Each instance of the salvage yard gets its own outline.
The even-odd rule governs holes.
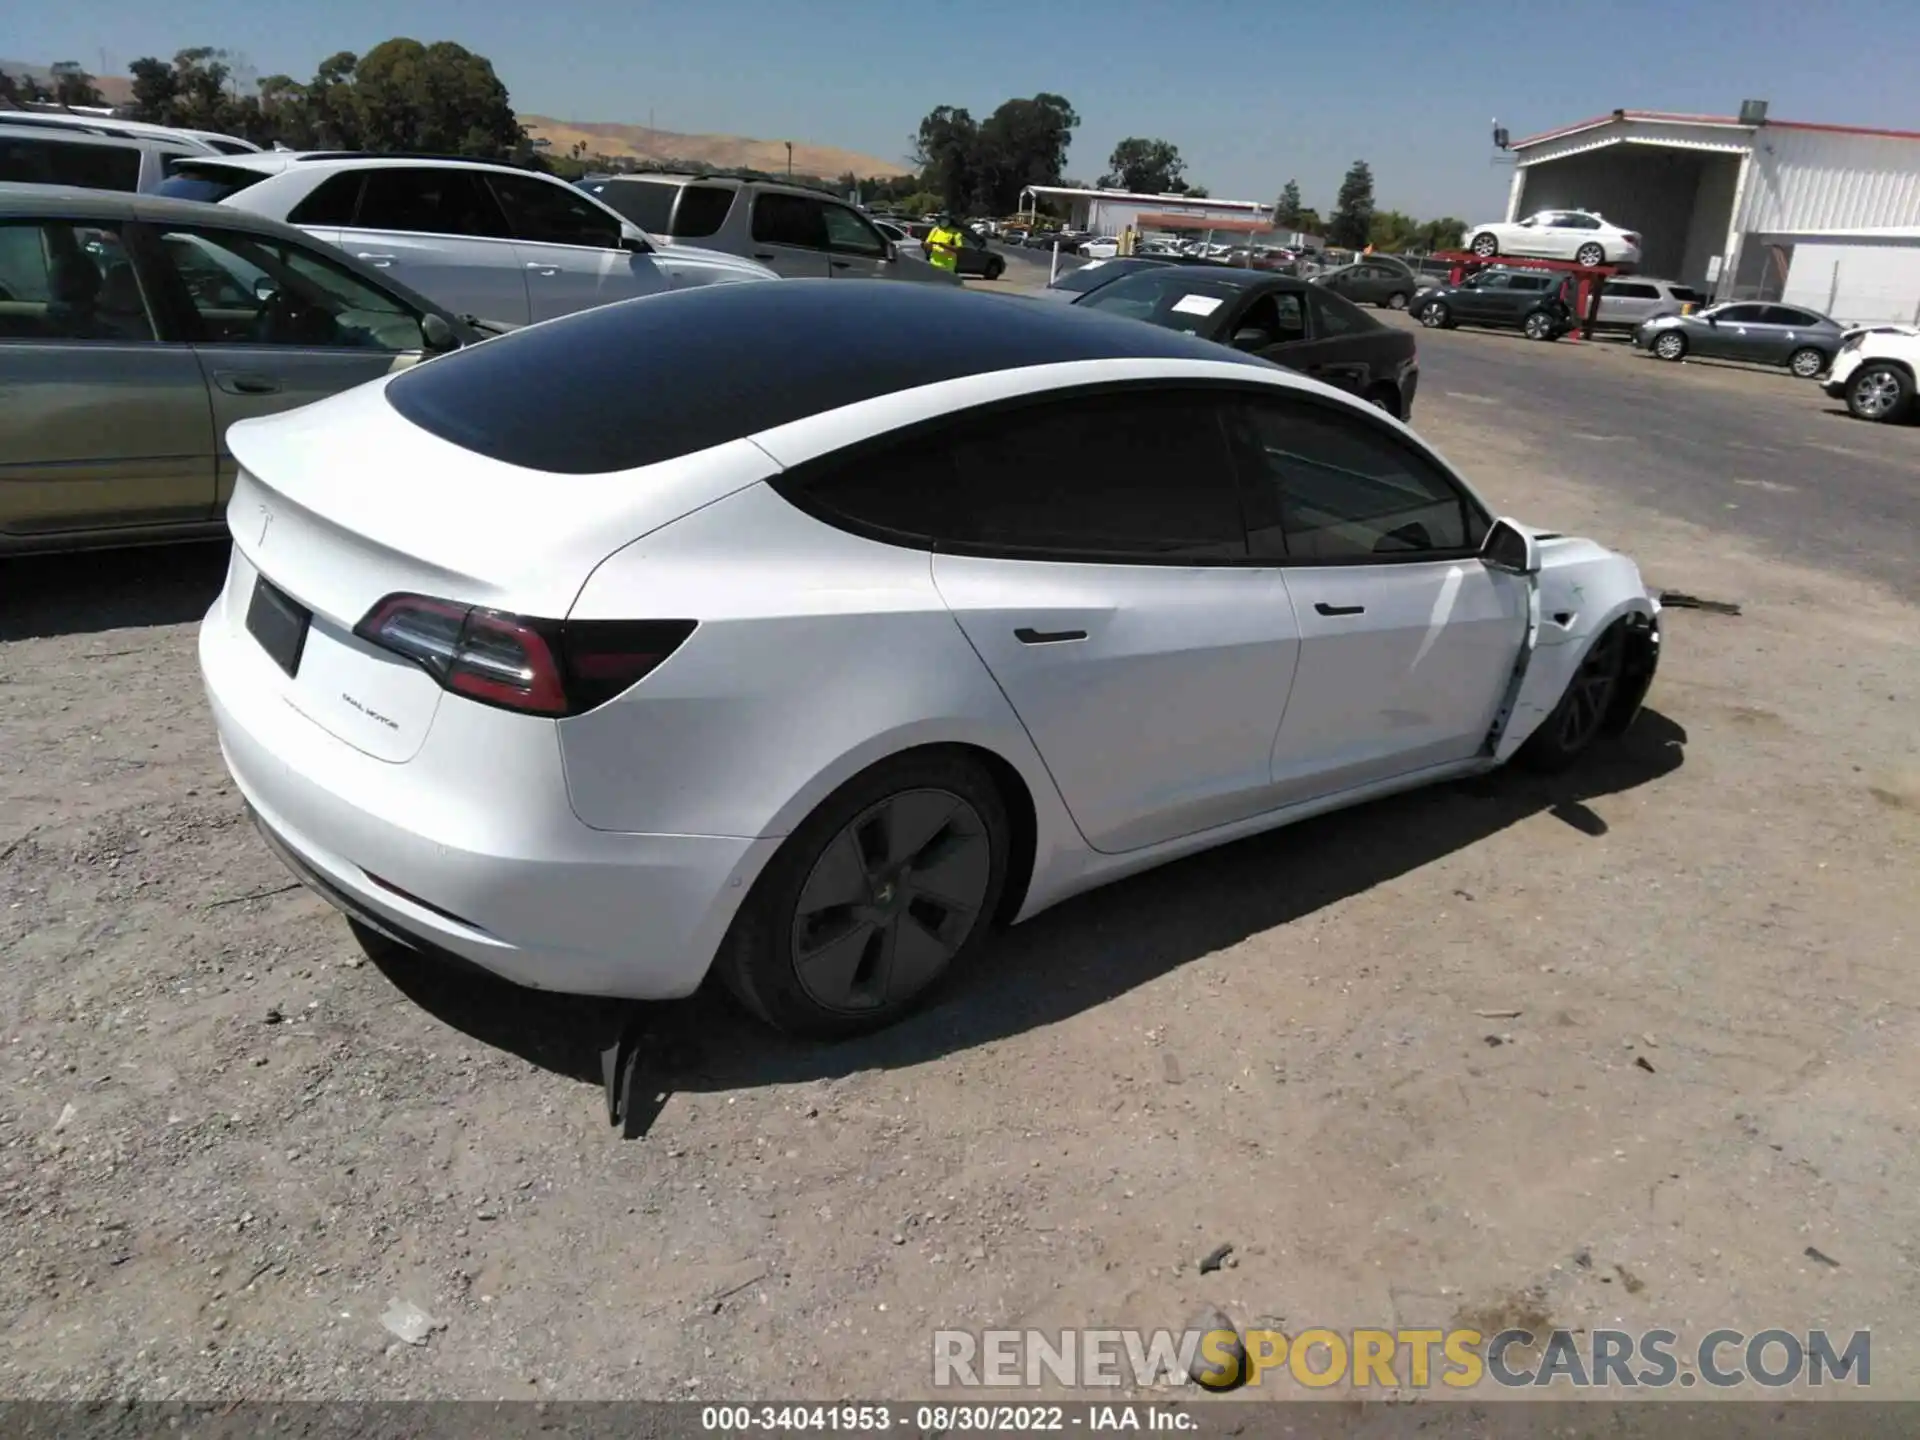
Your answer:
[[[1513,774],[1397,798],[1191,859],[1071,902],[1016,930],[923,1013],[874,1039],[828,1048],[780,1040],[715,993],[658,1014],[659,1095],[635,1141],[608,1129],[597,1065],[607,1009],[405,960],[364,961],[342,920],[289,877],[248,826],[221,762],[199,686],[193,632],[223,573],[218,546],[0,564],[0,1295],[0,1390],[11,1396],[901,1397],[927,1393],[935,1327],[1179,1326],[1203,1303],[1287,1328],[1477,1324],[1873,1331],[1875,1396],[1920,1396],[1920,1028],[1912,983],[1919,846],[1920,430],[1855,423],[1808,383],[1730,366],[1659,364],[1618,347],[1423,331],[1416,425],[1504,511],[1635,554],[1650,584],[1739,608],[1669,610],[1663,667],[1636,729],[1564,780]],[[438,1322],[403,1344],[380,1319],[397,1298]],[[1196,1262],[1225,1243],[1231,1263],[1202,1277]]]

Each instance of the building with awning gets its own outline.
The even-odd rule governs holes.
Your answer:
[[[1032,215],[1042,200],[1065,209],[1068,227],[1098,235],[1119,236],[1128,229],[1199,235],[1209,230],[1244,235],[1265,234],[1273,229],[1272,208],[1263,202],[1192,197],[1177,193],[1142,194],[1123,191],[1052,186],[1033,186],[1023,189],[1019,205],[1023,214]]]

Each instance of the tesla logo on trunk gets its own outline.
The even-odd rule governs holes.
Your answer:
[[[260,519],[260,529],[256,547],[264,547],[273,519],[273,514],[268,507],[262,505],[258,507]]]

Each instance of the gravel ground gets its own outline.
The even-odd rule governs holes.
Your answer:
[[[656,1013],[662,1082],[643,1138],[623,1142],[606,1124],[595,1055],[607,1007],[522,992],[412,959],[365,960],[338,917],[291,881],[247,827],[214,745],[194,666],[193,623],[220,581],[217,547],[14,564],[0,571],[0,1129],[0,1394],[19,1397],[806,1397],[925,1394],[934,1326],[1178,1325],[1203,1303],[1301,1328],[1540,1318],[1571,1326],[1873,1329],[1876,1395],[1914,1394],[1920,1042],[1910,979],[1920,818],[1920,615],[1868,575],[1791,564],[1761,541],[1678,518],[1621,483],[1619,450],[1571,447],[1488,422],[1495,378],[1422,392],[1420,425],[1507,510],[1632,549],[1653,583],[1741,603],[1740,616],[1676,610],[1651,708],[1625,743],[1561,783],[1509,776],[1399,798],[1196,858],[1071,903],[1015,931],[934,1008],[876,1040],[821,1049],[775,1039],[710,994]],[[416,1346],[381,1325],[394,1298],[439,1322]],[[1202,1277],[1195,1262],[1230,1241],[1235,1263]],[[1540,365],[1577,365],[1569,347],[1542,347]]]

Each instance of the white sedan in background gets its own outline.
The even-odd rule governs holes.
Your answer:
[[[1097,237],[1081,244],[1078,248],[1078,253],[1082,256],[1095,259],[1111,259],[1117,256],[1119,249],[1119,241],[1113,237]]]
[[[1517,761],[1561,769],[1631,722],[1655,673],[1659,608],[1632,561],[1597,544],[1496,520],[1468,484],[1403,424],[1325,384],[1195,337],[1121,318],[929,285],[793,280],[682,291],[533,326],[230,434],[244,472],[229,510],[230,575],[200,630],[199,657],[225,760],[270,846],[368,939],[456,954],[526,986],[633,999],[687,996],[715,968],[745,1005],[784,1030],[839,1036],[892,1022],[1008,923],[1117,878],[1312,815]]]
[[[1596,212],[1569,210],[1544,210],[1517,222],[1490,222],[1470,227],[1465,233],[1465,246],[1476,256],[1486,260],[1503,256],[1569,260],[1585,266],[1636,264],[1641,258],[1641,236],[1609,222]]]

